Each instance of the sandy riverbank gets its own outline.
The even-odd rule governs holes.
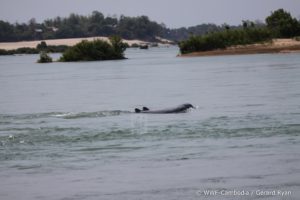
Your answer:
[[[283,53],[300,52],[300,41],[297,41],[293,39],[275,39],[271,42],[261,44],[243,45],[231,47],[224,49],[220,49],[209,51],[195,52],[182,55],[178,56],[185,57],[206,56],[227,55],[232,55],[249,54],[270,53]]]
[[[62,39],[44,40],[48,45],[65,45],[72,46],[78,43],[83,40],[88,40],[90,41],[96,39],[108,40],[108,37],[90,37],[86,38],[78,38]],[[42,41],[40,40],[38,41],[30,41],[12,42],[6,42],[0,43],[0,49],[10,50],[19,48],[26,47],[34,48]],[[147,42],[139,40],[122,40],[130,45],[131,45],[135,43],[138,44],[143,44],[147,43]]]

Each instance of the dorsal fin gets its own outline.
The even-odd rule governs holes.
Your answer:
[[[149,108],[145,107],[143,107],[143,111],[149,111]]]
[[[142,111],[140,109],[136,108],[135,109],[135,113],[140,113]]]

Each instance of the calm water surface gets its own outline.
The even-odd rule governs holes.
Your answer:
[[[299,54],[276,54],[183,58],[176,57],[178,48],[152,48],[148,50],[129,49],[126,53],[127,60],[118,61],[36,64],[37,55],[12,56],[0,56],[0,200],[32,200],[36,199],[57,200],[85,199],[89,200],[142,199],[194,199],[300,199],[300,58]],[[197,109],[184,114],[154,115],[133,114],[134,108],[145,106],[154,109],[173,107],[186,102],[192,103]],[[255,192],[251,195],[204,195],[203,190]],[[290,195],[282,197],[278,195],[260,195],[259,191],[290,191]]]

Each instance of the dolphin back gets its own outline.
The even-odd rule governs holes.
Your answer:
[[[137,113],[141,113],[158,114],[166,114],[175,113],[179,113],[188,112],[186,111],[190,108],[194,108],[195,107],[191,104],[187,103],[186,104],[182,104],[176,107],[164,109],[158,110],[148,110],[150,109],[146,110],[140,110],[136,108],[135,111]]]

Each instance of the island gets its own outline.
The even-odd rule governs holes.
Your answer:
[[[63,62],[80,61],[89,61],[104,60],[108,60],[125,59],[124,54],[125,49],[126,51],[126,45],[122,41],[122,39],[118,36],[112,36],[109,38],[110,42],[109,42],[102,40],[95,40],[91,41],[83,40],[75,45],[67,49],[62,55],[59,60],[59,61]]]
[[[300,22],[291,16],[291,14],[282,9],[278,9],[265,19],[267,25],[256,26],[253,22],[247,21],[243,21],[243,28],[236,28],[232,29],[227,25],[223,31],[213,32],[203,35],[193,35],[188,39],[180,42],[179,44],[181,55],[179,55],[184,57],[197,56],[220,55],[248,54],[265,53],[300,52]]]

